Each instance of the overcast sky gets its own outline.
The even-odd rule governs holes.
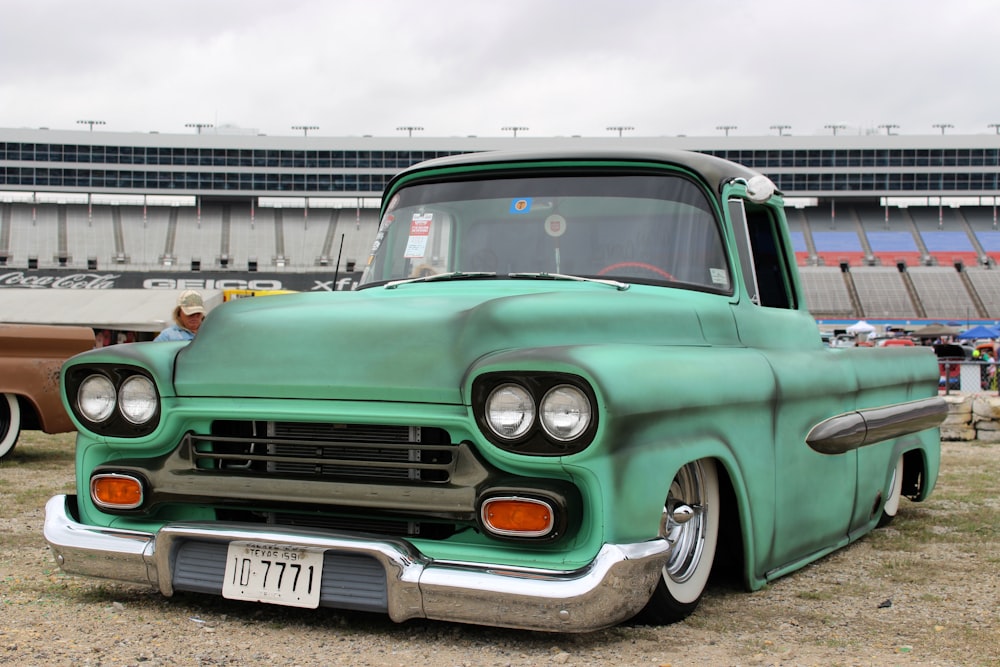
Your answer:
[[[298,135],[292,126],[319,126],[309,134],[329,136],[400,136],[400,126],[422,126],[415,136],[503,136],[503,127],[523,127],[518,136],[609,136],[608,126],[631,126],[630,136],[719,135],[718,125],[735,125],[734,135],[776,134],[771,125],[789,125],[788,134],[829,134],[824,125],[844,124],[855,134],[886,124],[898,124],[900,134],[938,134],[934,124],[949,123],[948,134],[994,133],[987,125],[1000,122],[1000,5],[992,0],[843,0],[828,2],[801,0],[96,0],[4,0],[0,5],[0,128],[84,129],[79,120],[104,120],[94,131],[189,133],[188,122],[253,128],[270,135]]]

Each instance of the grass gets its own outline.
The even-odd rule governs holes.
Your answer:
[[[46,434],[39,431],[23,431],[14,450],[4,461],[0,461],[0,470],[19,467],[30,466],[34,469],[57,469],[66,464],[72,465],[74,460],[75,433],[51,434]]]
[[[726,587],[710,590],[693,617],[669,627],[625,625],[583,636],[553,636],[416,620],[403,629],[379,615],[298,610],[244,604],[189,593],[166,599],[150,589],[63,575],[55,566],[41,536],[41,517],[45,501],[54,494],[73,490],[73,436],[25,433],[12,455],[0,465],[0,619],[12,608],[31,618],[31,609],[66,605],[97,618],[112,617],[107,607],[118,602],[162,627],[191,627],[190,618],[228,617],[231,632],[298,633],[316,629],[342,637],[410,637],[410,642],[435,644],[442,635],[450,648],[475,655],[484,640],[510,643],[526,654],[544,656],[555,641],[569,647],[575,663],[585,664],[587,655],[602,655],[612,663],[622,650],[642,658],[642,664],[704,664],[703,647],[724,648],[731,661],[791,664],[945,664],[990,665],[1000,649],[996,634],[995,600],[987,587],[973,585],[1000,569],[1000,445],[945,444],[938,484],[930,498],[922,503],[903,502],[896,520],[852,545],[751,593]],[[914,661],[900,661],[902,654],[912,652]],[[685,662],[684,655],[699,657]]]
[[[1000,477],[1000,445],[971,445],[946,460],[940,471],[938,480],[932,495],[926,502],[910,506],[910,511],[900,514],[886,531],[875,531],[873,540],[880,548],[909,550],[917,544],[929,542],[971,538],[996,539],[1000,530],[1000,505],[997,498],[998,481]],[[942,446],[947,451],[949,442]]]
[[[23,431],[16,447],[0,464],[0,521],[10,522],[11,529],[3,531],[2,541],[5,547],[21,549],[39,547],[39,537],[45,504],[52,495],[59,493],[72,493],[75,489],[74,468],[74,449],[75,433],[49,435],[34,431]]]

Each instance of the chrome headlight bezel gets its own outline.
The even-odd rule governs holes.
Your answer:
[[[536,456],[563,456],[577,453],[589,446],[595,437],[598,426],[598,405],[595,392],[586,380],[573,374],[553,372],[512,372],[486,373],[474,379],[472,387],[472,407],[479,428],[487,440],[505,451]],[[491,408],[503,394],[517,394],[530,399],[531,410],[525,409],[525,418],[516,431],[508,431],[497,427],[495,414],[491,414]],[[578,402],[580,414],[579,427],[564,431],[554,425],[553,414],[546,418],[542,413],[543,406],[550,405],[560,395],[559,391],[569,392]]]
[[[68,368],[64,377],[64,390],[66,401],[73,415],[85,429],[100,435],[114,437],[141,437],[154,431],[159,424],[161,412],[161,398],[154,378],[146,369],[135,366],[105,363],[81,365]],[[110,409],[95,410],[87,407],[87,403],[99,398],[102,392]]]

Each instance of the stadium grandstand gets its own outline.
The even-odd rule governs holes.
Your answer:
[[[888,135],[871,131],[808,136],[628,137],[381,137],[267,136],[251,131],[203,130],[196,133],[175,134],[36,129],[0,129],[0,299],[16,287],[55,288],[177,289],[192,286],[211,292],[222,288],[318,290],[351,289],[376,233],[381,193],[389,178],[402,169],[428,158],[488,150],[615,146],[693,150],[737,161],[770,176],[785,196],[791,239],[810,310],[820,320],[1000,322],[1000,232],[996,216],[1000,197],[1000,135]],[[10,304],[3,306],[5,320],[31,320],[31,315],[20,316]]]

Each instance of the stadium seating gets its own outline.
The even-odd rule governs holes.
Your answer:
[[[967,320],[978,316],[977,309],[961,279],[961,275],[952,266],[916,267],[908,270],[908,275],[919,297],[925,311],[940,319],[954,319]]]
[[[855,309],[853,305],[848,287],[846,274],[837,267],[813,266],[802,266],[800,271],[806,302],[814,316],[820,319],[849,319],[855,316]]]
[[[866,233],[873,255],[877,259],[879,264],[889,266],[895,266],[902,262],[908,266],[919,265],[922,261],[922,254],[916,243],[913,235],[907,231],[868,231]]]
[[[980,267],[966,269],[965,273],[978,296],[984,305],[986,312],[986,317],[993,319],[1000,319],[1000,271],[993,269],[987,269]]]
[[[199,208],[162,206],[0,203],[0,267],[116,271],[190,271],[195,265],[202,271],[348,271],[363,267],[378,229],[378,211],[364,208],[253,208],[248,204],[208,202]],[[790,236],[808,307],[819,319],[1000,319],[1000,238],[991,207],[954,209],[890,209],[887,228],[886,210],[877,206],[839,204],[835,220],[828,210],[788,210]],[[983,255],[993,258],[988,266],[982,262]]]
[[[870,319],[898,319],[911,318],[918,314],[917,306],[912,302],[900,273],[895,267],[865,266],[851,269],[851,275],[864,316]]]
[[[865,263],[866,254],[855,231],[820,231],[812,234],[816,249],[816,254],[821,264],[829,266],[839,266],[845,263],[852,266],[859,266]]]
[[[991,263],[995,266],[1000,264],[1000,231],[983,231],[977,233],[977,237],[980,241],[986,255],[991,259]]]
[[[45,269],[58,268],[134,270],[210,270],[229,269],[248,270],[252,263],[257,270],[315,270],[317,266],[334,266],[340,253],[342,270],[350,263],[361,266],[367,257],[377,230],[378,216],[374,209],[347,209],[259,208],[252,212],[248,205],[210,203],[201,207],[92,206],[72,204],[13,204],[2,204],[4,244],[0,251],[6,266]]]

